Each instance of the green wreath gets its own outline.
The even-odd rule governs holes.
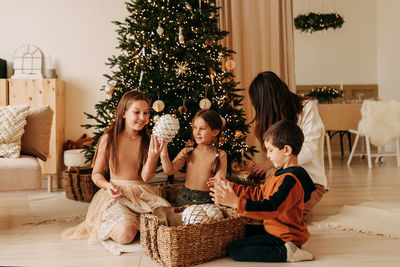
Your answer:
[[[337,28],[341,28],[344,22],[344,18],[338,13],[328,13],[324,14],[309,12],[311,13],[298,15],[294,20],[295,27],[303,32],[307,32],[311,33],[317,31],[326,30],[330,28],[336,29]]]

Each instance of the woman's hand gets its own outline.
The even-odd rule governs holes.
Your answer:
[[[269,160],[265,160],[267,161],[260,162],[255,164],[251,170],[251,176],[260,177],[265,175],[267,171],[273,167],[273,163]]]
[[[108,183],[107,187],[106,188],[106,189],[111,197],[116,200],[121,199],[123,195],[121,194],[123,193],[119,191],[119,189],[115,187],[112,183]]]
[[[162,138],[161,137],[159,141],[156,135],[151,135],[150,143],[149,147],[148,156],[152,158],[158,158],[166,145],[165,144],[165,140]]]
[[[232,187],[230,183],[225,179],[214,179],[213,184],[214,185],[210,190],[210,194],[212,198],[212,199],[216,204],[220,204],[228,206],[234,208],[235,210],[238,206],[239,199],[235,192],[234,192]]]

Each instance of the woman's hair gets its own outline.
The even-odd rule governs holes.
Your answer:
[[[301,114],[303,107],[305,98],[290,91],[287,86],[274,72],[268,71],[258,74],[249,87],[249,93],[251,101],[255,109],[255,118],[251,121],[256,123],[255,128],[255,133],[258,140],[263,144],[263,134],[271,125],[280,120],[287,119],[297,123],[300,114]],[[266,148],[262,145],[263,151]]]
[[[110,160],[114,167],[117,174],[119,171],[119,166],[117,158],[118,144],[118,140],[119,136],[125,128],[125,121],[123,116],[133,103],[140,100],[145,101],[150,105],[150,101],[144,93],[136,90],[132,90],[125,93],[122,97],[120,101],[117,106],[115,119],[112,123],[109,128],[105,130],[108,135],[106,150],[106,158],[110,159]],[[140,167],[138,171],[138,174],[140,177],[142,168],[147,158],[148,149],[150,140],[146,125],[143,129],[139,131],[139,135],[141,135],[140,153],[139,158],[140,163]]]
[[[202,118],[209,126],[212,130],[219,130],[219,132],[214,141],[214,145],[216,148],[216,157],[213,163],[211,168],[211,172],[212,176],[214,176],[218,170],[220,166],[220,158],[219,160],[220,155],[218,151],[218,149],[219,137],[222,131],[223,126],[222,125],[222,121],[220,116],[215,110],[209,109],[202,109],[196,113],[192,121],[192,126],[197,118]],[[189,163],[193,149],[186,154],[186,159]],[[194,149],[197,145],[195,142]]]
[[[304,141],[304,136],[302,131],[297,124],[290,120],[282,120],[275,123],[270,127],[268,129],[263,135],[263,140],[271,142],[275,146],[280,149],[283,149],[285,145],[289,145],[292,149],[292,155],[297,156],[300,152],[302,145]]]

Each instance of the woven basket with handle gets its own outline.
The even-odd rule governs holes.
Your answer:
[[[140,218],[140,239],[141,245],[145,253],[162,265],[170,267],[183,266],[190,266],[210,261],[227,255],[227,245],[233,241],[244,237],[244,231],[245,219],[236,213],[232,208],[221,207],[225,218],[221,220],[217,220],[204,223],[182,226],[170,226],[160,225],[159,221],[157,216],[150,214],[142,214]],[[183,212],[184,207],[175,208],[175,212]]]

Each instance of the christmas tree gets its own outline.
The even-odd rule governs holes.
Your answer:
[[[239,84],[234,81],[233,69],[235,64],[231,57],[234,52],[221,45],[221,40],[229,33],[218,28],[219,7],[215,6],[215,0],[132,0],[126,4],[130,15],[122,22],[116,21],[119,45],[120,54],[112,56],[108,61],[112,75],[106,74],[108,82],[102,89],[108,94],[107,98],[95,105],[96,115],[85,113],[89,119],[95,120],[95,124],[87,124],[83,125],[86,129],[93,128],[95,144],[114,118],[114,112],[120,99],[125,92],[134,89],[144,92],[152,101],[152,112],[149,128],[153,127],[156,120],[163,114],[172,114],[180,121],[180,129],[177,135],[168,145],[169,156],[172,160],[184,146],[193,145],[191,133],[191,121],[195,113],[201,108],[212,108],[220,114],[225,125],[223,132],[219,140],[219,148],[227,152],[228,158],[228,164],[235,161],[240,163],[245,158],[249,159],[255,151],[255,147],[249,147],[246,143],[246,137],[249,131],[249,126],[246,122],[244,110],[241,108],[243,97],[237,93],[243,90],[235,87]],[[92,160],[94,153],[94,147],[88,147],[86,153],[87,160]]]

